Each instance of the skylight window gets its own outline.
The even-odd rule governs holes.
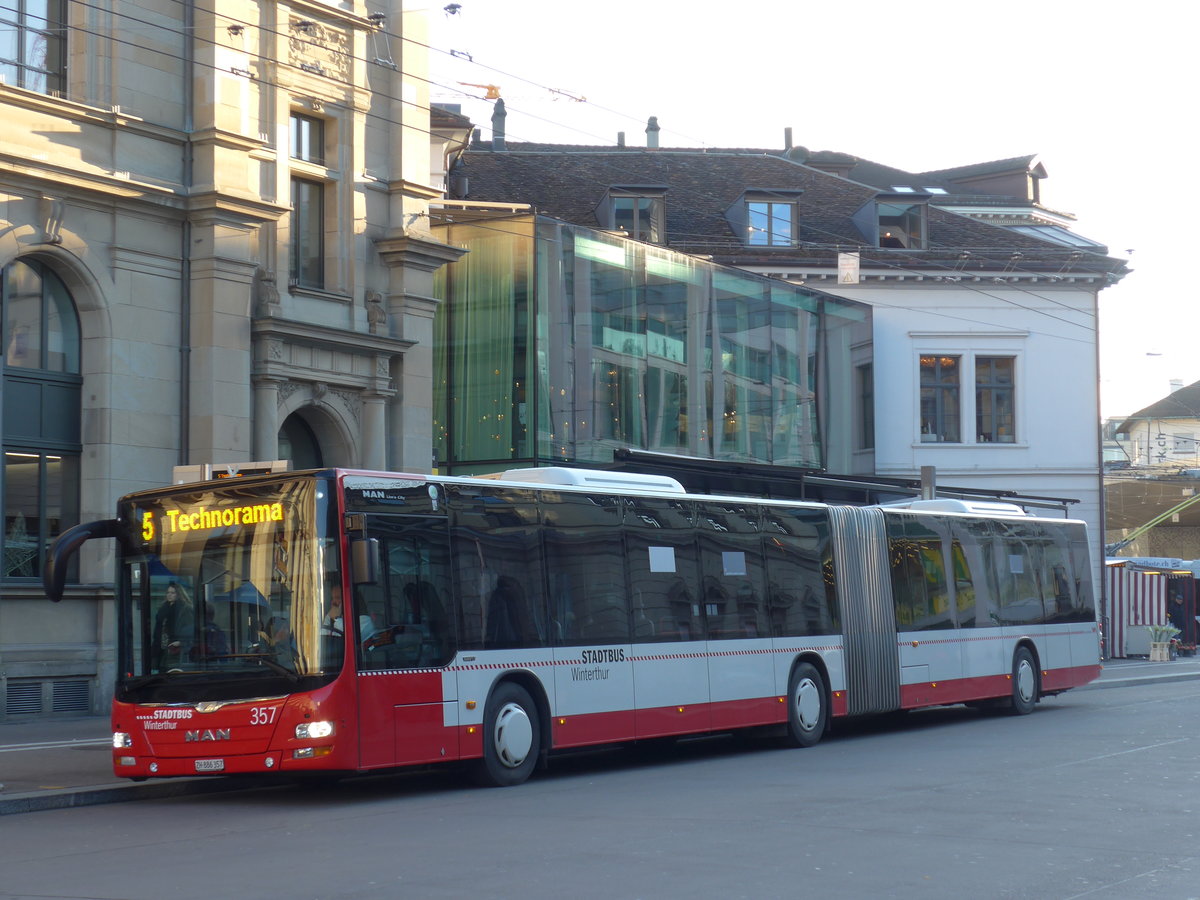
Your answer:
[[[917,192],[915,188],[910,186],[892,185],[891,190],[898,193],[915,193]]]
[[[927,186],[922,188],[927,193],[939,195],[944,195],[949,194],[947,190],[943,188],[934,186]]]
[[[1051,225],[1018,225],[1020,226],[1009,226],[1012,231],[1046,240],[1063,246],[1103,250],[1105,246],[1083,237],[1059,226]]]

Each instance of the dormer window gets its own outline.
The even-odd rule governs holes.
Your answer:
[[[737,200],[726,209],[725,216],[734,234],[747,246],[785,248],[796,247],[798,239],[798,210],[797,199],[802,192],[794,189],[776,189],[761,187],[745,191]]]
[[[885,248],[925,249],[926,240],[926,203],[912,203],[888,201],[881,201],[877,203],[878,247]]]
[[[651,243],[665,243],[665,221],[664,200],[665,186],[630,187],[610,188],[605,201],[597,212],[601,225],[607,229],[621,231],[635,240]]]
[[[795,241],[796,207],[793,202],[769,200],[748,199],[746,205],[747,233],[746,244],[753,246],[793,246]]]

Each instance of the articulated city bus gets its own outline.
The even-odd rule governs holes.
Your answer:
[[[77,526],[54,543],[45,569],[47,595],[60,600],[69,559],[85,540],[110,536],[118,541],[118,678],[112,716],[114,772],[133,779],[203,773],[345,773],[466,760],[481,784],[518,785],[554,750],[770,726],[801,747],[816,744],[837,718],[960,703],[1031,713],[1039,698],[1094,680],[1101,669],[1087,537],[1082,522],[1026,516],[1018,506],[915,500],[905,508],[857,507],[688,494],[671,478],[547,467],[514,471],[496,479],[323,470],[219,480],[139,492],[120,499],[116,519]]]

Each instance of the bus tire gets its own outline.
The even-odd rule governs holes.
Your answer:
[[[483,726],[483,756],[474,766],[473,775],[475,782],[483,786],[505,787],[521,784],[529,778],[537,763],[540,751],[540,735],[541,725],[535,704],[527,691],[516,682],[506,681],[497,686],[486,705]]]
[[[788,735],[791,742],[800,747],[810,747],[819,742],[827,726],[828,714],[827,696],[823,679],[818,670],[810,663],[801,663],[795,667],[789,680],[788,697]]]
[[[1012,671],[1012,691],[1010,711],[1013,715],[1026,715],[1033,712],[1039,696],[1039,674],[1032,655],[1027,647],[1021,646],[1014,651]]]

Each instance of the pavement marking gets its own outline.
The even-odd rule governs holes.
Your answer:
[[[97,746],[111,744],[111,738],[103,738],[99,739],[78,739],[59,741],[41,742],[20,744],[0,745],[0,753],[7,752],[14,752],[30,750],[39,750],[56,749],[85,746]]]
[[[1111,753],[1078,760],[1061,763],[1058,767],[1069,766],[1101,760],[1143,751],[1157,749],[1175,744],[1191,741],[1191,738],[1180,738],[1153,744],[1135,747]]]

